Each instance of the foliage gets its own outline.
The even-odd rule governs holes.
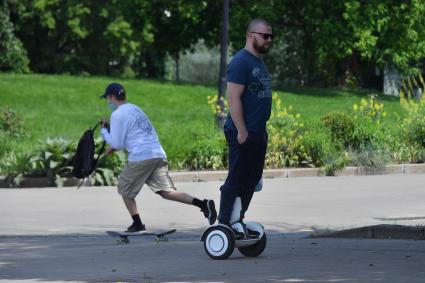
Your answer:
[[[6,108],[0,108],[0,129],[12,137],[18,138],[23,136],[25,132],[23,124],[24,124],[24,122],[22,116],[17,114],[14,110],[9,107],[4,107]]]
[[[391,160],[392,160],[397,163],[425,163],[425,149],[423,146],[415,145],[410,144],[410,145],[403,141],[399,141],[393,145],[393,149],[391,151],[391,156],[390,154]]]
[[[127,160],[126,154],[122,151],[118,151],[108,155],[104,154],[99,158],[96,168],[94,172],[89,176],[90,184],[95,186],[104,185],[112,186],[117,184],[117,177],[121,172],[125,165]],[[100,137],[95,140],[96,151],[97,153],[103,141]]]
[[[33,157],[32,155],[21,152],[10,151],[3,156],[0,160],[0,172],[6,175],[6,181],[9,183],[10,187],[17,187],[22,180],[24,176],[28,175],[34,169],[33,165]]]
[[[301,144],[302,144],[307,156],[311,159],[312,165],[315,167],[320,167],[325,165],[338,154],[337,149],[335,145],[332,141],[330,134],[324,129],[319,128],[317,129],[307,130],[303,135],[301,140]]]
[[[26,51],[23,46],[22,42],[16,37],[13,25],[10,21],[9,12],[9,0],[3,0],[0,4],[0,71],[3,71],[19,73],[24,73],[29,72],[28,66],[29,62]]]
[[[384,104],[379,102],[377,95],[370,95],[368,99],[362,98],[359,104],[355,103],[350,113],[340,112],[331,112],[320,119],[330,131],[332,139],[340,152],[350,152],[343,155],[337,153],[335,158],[332,157],[325,167],[326,174],[329,174],[342,166],[349,163],[360,167],[363,171],[371,173],[379,171],[389,160],[389,156],[391,145],[394,141],[384,126],[385,118],[388,116],[384,110]]]
[[[338,153],[334,154],[336,155],[330,155],[325,161],[325,163],[322,168],[326,176],[336,176],[345,168],[348,163],[348,158],[346,154]]]
[[[3,24],[0,33],[10,40],[0,40],[8,46],[6,54],[7,61],[16,65],[5,68],[14,71],[25,70],[27,64],[25,49],[29,57],[31,71],[48,73],[99,74],[152,77],[164,77],[167,55],[176,61],[187,51],[192,51],[199,40],[203,40],[208,47],[218,46],[220,39],[222,8],[222,1],[204,0],[149,0],[130,1],[43,0],[25,1],[7,0],[8,7],[0,18]],[[266,60],[276,79],[291,84],[351,85],[362,84],[363,73],[376,66],[382,70],[386,65],[394,66],[403,73],[410,73],[418,70],[425,55],[425,7],[422,0],[411,0],[407,2],[393,0],[381,1],[344,0],[338,1],[313,0],[305,2],[264,0],[260,6],[256,0],[231,1],[229,24],[229,42],[237,51],[244,46],[246,27],[251,18],[261,17],[269,20],[277,37],[274,48]]]
[[[384,110],[383,112],[384,104],[379,102],[377,96],[372,95],[367,99],[362,98],[360,104],[354,104],[352,111],[355,126],[352,134],[350,143],[349,145],[351,149],[359,151],[367,150],[386,149],[389,142],[389,137],[388,133],[385,129],[383,122],[383,120],[386,116],[386,112]]]
[[[420,94],[419,98],[413,95],[413,88],[419,88],[421,83],[422,89],[425,89],[425,85],[423,77],[420,75],[418,81],[413,77],[409,78],[404,81],[404,91],[402,88],[400,95],[400,103],[403,108],[407,111],[405,118],[401,122],[401,130],[402,138],[407,144],[411,145],[415,145],[425,147],[425,90]]]
[[[61,187],[66,178],[70,178],[71,176],[73,158],[76,150],[76,143],[61,137],[48,138],[45,142],[41,143],[41,147],[35,151],[30,153],[16,153],[12,151],[4,156],[0,161],[0,172],[6,175],[8,180],[12,186],[18,186],[23,177],[47,177],[47,185]],[[121,171],[126,161],[126,155],[122,152],[118,152],[111,155],[102,155],[95,170],[89,178],[91,185],[116,185],[116,178]],[[102,144],[100,137],[96,142],[97,152]]]
[[[15,22],[18,36],[22,40],[30,58],[32,70],[37,72],[58,73],[68,72],[76,74],[86,72],[93,74],[114,74],[117,70],[120,74],[129,63],[136,55],[140,43],[136,40],[133,29],[125,17],[124,9],[125,5],[115,1],[109,2],[107,7],[98,1],[89,1],[73,0],[69,1],[51,0],[37,0],[29,2],[17,2],[15,9]]]
[[[17,34],[22,41],[28,53],[33,71],[47,73],[66,73],[80,74],[86,72],[90,74],[129,75],[137,74],[142,76],[155,77],[160,77],[164,76],[165,58],[167,54],[176,59],[180,52],[188,49],[198,41],[203,35],[207,36],[211,23],[219,24],[211,20],[208,25],[205,20],[207,15],[215,10],[216,3],[212,1],[167,1],[163,0],[153,1],[142,0],[136,1],[125,0],[104,2],[99,0],[94,1],[74,0],[67,1],[53,0],[37,0],[29,2],[21,1],[15,1],[14,10],[14,24],[17,30]]]
[[[215,95],[211,96],[207,96],[207,101],[210,108],[215,116],[216,116],[219,114],[221,114],[221,109],[219,104],[218,103],[218,95]],[[229,112],[228,100],[223,97],[221,97],[220,100],[224,106],[224,112],[227,113]]]
[[[367,175],[380,173],[383,171],[384,167],[389,160],[389,156],[385,150],[373,149],[364,149],[360,151],[355,151],[349,152],[349,161],[350,165],[357,166],[359,169],[361,174],[365,174]]]
[[[422,75],[418,75],[417,77],[407,77],[403,82],[400,92],[400,104],[406,111],[406,116],[399,118],[400,132],[399,140],[394,147],[393,159],[399,162],[421,163],[425,162],[425,90],[425,83]]]
[[[350,115],[346,113],[342,112],[330,112],[321,118],[321,120],[330,132],[333,140],[337,145],[341,145],[345,148],[349,147],[354,130],[355,126],[354,122]]]
[[[77,141],[84,130],[100,118],[111,114],[105,102],[97,98],[111,78],[39,75],[26,75],[0,74],[0,87],[6,94],[0,102],[1,107],[8,105],[23,117],[26,129],[31,129],[31,137],[18,139],[7,137],[5,132],[0,132],[0,146],[5,154],[10,151],[33,153],[40,149],[39,139],[45,141],[47,137],[62,136],[69,140]],[[169,159],[171,170],[187,170],[189,152],[194,148],[195,138],[211,142],[215,153],[217,139],[223,138],[222,132],[216,132],[212,113],[206,99],[216,94],[215,88],[196,85],[176,84],[145,80],[122,80],[128,92],[130,102],[141,106],[154,125]],[[360,98],[365,96],[365,92],[304,88],[276,92],[272,95],[281,100],[280,112],[286,107],[287,113],[294,115],[294,121],[286,117],[283,133],[278,133],[278,137],[285,137],[289,135],[287,131],[293,127],[303,138],[293,137],[292,142],[286,142],[281,150],[276,142],[272,144],[275,134],[269,131],[268,168],[280,168],[284,166],[284,159],[296,154],[306,161],[302,164],[292,161],[291,166],[324,166],[349,149],[341,149],[342,153],[335,154],[332,149],[336,144],[320,120],[328,112],[344,112],[353,118],[358,111],[351,110],[354,104],[361,106]],[[401,144],[399,133],[401,122],[395,117],[399,116],[403,118],[407,115],[396,98],[380,97],[379,104],[385,103],[385,110],[388,114],[384,117],[380,114],[381,124],[385,134],[392,134],[392,140],[384,139],[391,155],[391,161],[402,162],[420,162],[421,154],[420,148]],[[273,115],[269,123],[277,128]],[[274,113],[277,104],[274,99]],[[210,106],[215,106],[213,98]],[[297,118],[296,112],[302,113]],[[407,157],[408,152],[413,155]],[[319,163],[318,156],[322,156]]]
[[[34,169],[27,175],[32,176],[43,176],[47,177],[49,187],[50,186],[56,186],[61,187],[63,184],[63,177],[69,177],[72,169],[72,158],[75,153],[75,144],[61,137],[57,137],[53,138],[49,138],[43,143],[41,148],[36,152],[32,158],[33,166]]]
[[[282,102],[277,96],[273,96],[273,107],[269,123],[268,123],[267,128],[269,136],[269,142],[266,157],[266,167],[275,167],[279,168],[284,166],[289,167],[308,167],[312,166],[312,159],[307,153],[303,144],[302,143],[304,132],[304,125],[301,119],[301,115],[293,113],[292,106],[284,107],[282,106]]]
[[[1,131],[0,132],[0,159],[9,152],[11,151],[12,147],[11,140],[10,142],[10,137],[5,133]],[[2,169],[0,165],[0,175],[2,175],[3,174],[1,170]]]
[[[203,41],[201,40],[193,46],[193,50],[180,52],[178,59],[178,67],[179,81],[184,82],[188,82],[202,84],[216,84],[218,80],[219,72],[220,55],[218,47],[207,47]],[[169,56],[166,61],[166,68],[165,79],[177,81],[176,67],[176,59]]]
[[[187,153],[183,162],[184,169],[185,168],[192,170],[221,169],[227,167],[227,148],[223,133],[216,130],[215,129],[213,133],[199,132],[193,135],[192,143]]]
[[[285,86],[302,86],[314,83],[314,79],[311,73],[308,60],[306,60],[306,51],[303,47],[303,39],[305,35],[303,31],[299,29],[289,28],[283,28],[285,29],[273,32],[280,34],[274,40],[273,45],[269,52],[269,55],[264,58],[271,74],[273,74],[273,80],[275,84],[281,84]]]
[[[358,1],[344,1],[344,8],[343,17],[347,22],[347,26],[354,40],[352,49],[358,51],[362,58],[370,60],[382,68],[387,64],[393,65],[403,72],[407,72],[411,69],[415,69],[414,65],[411,65],[412,62],[417,62],[425,56],[425,32],[424,27],[425,7],[422,0],[412,0],[407,2],[393,0],[384,2],[380,1],[373,1],[365,2],[357,0]]]

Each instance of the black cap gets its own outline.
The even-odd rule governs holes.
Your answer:
[[[125,96],[125,90],[123,86],[121,84],[117,83],[112,83],[108,85],[104,93],[100,98],[106,98],[108,94],[109,95],[113,95],[117,97],[118,98]]]

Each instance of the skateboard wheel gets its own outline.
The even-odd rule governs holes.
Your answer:
[[[120,244],[128,244],[129,242],[129,240],[125,238],[117,240],[117,243]]]

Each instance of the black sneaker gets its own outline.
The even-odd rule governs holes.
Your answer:
[[[130,226],[129,226],[125,232],[132,233],[139,232],[147,230],[146,229],[144,224],[138,224],[134,223]]]
[[[206,218],[208,219],[210,225],[214,224],[217,218],[217,213],[215,207],[214,201],[212,200],[205,200],[203,201],[205,205],[203,209],[201,209],[201,210]]]
[[[239,222],[237,222],[231,225],[231,227],[234,232],[236,240],[237,240],[245,238],[258,238],[260,235],[261,234],[257,231],[249,229],[246,224],[241,221]]]
[[[245,228],[246,228],[244,223],[240,222],[236,222],[231,225],[227,225],[233,230],[235,237],[236,240],[240,240],[246,238],[245,233]]]

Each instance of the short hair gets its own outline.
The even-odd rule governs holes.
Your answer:
[[[271,26],[266,20],[259,18],[258,18],[251,20],[251,21],[248,25],[247,29],[247,33],[252,32],[256,26],[260,25],[258,24],[263,24],[263,25],[271,27]]]

